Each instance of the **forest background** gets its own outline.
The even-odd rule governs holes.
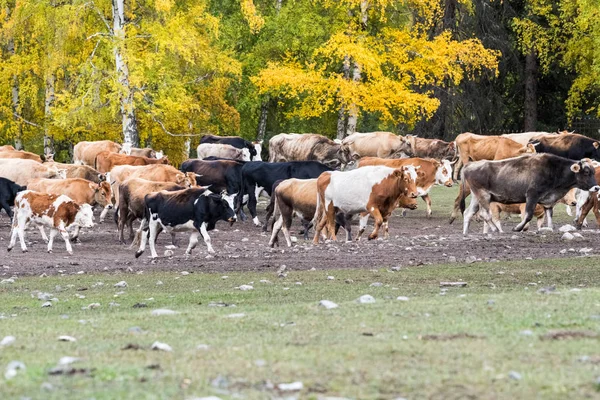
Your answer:
[[[57,160],[69,160],[73,144],[81,140],[111,139],[164,150],[176,164],[187,158],[202,134],[239,135],[252,140],[263,140],[281,132],[318,133],[336,139],[352,133],[382,130],[449,140],[464,131],[487,134],[524,131],[553,131],[573,128],[589,136],[599,135],[600,121],[600,9],[597,0],[95,0],[0,0],[0,142],[41,154],[57,152]]]

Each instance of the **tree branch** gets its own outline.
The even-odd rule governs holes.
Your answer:
[[[27,120],[20,115],[15,112],[13,112],[13,115],[18,118],[22,120],[25,123],[32,126],[40,128],[44,128],[43,127],[33,122]]]
[[[167,134],[173,137],[193,137],[202,136],[205,134],[174,134],[170,132],[165,128],[164,124],[153,115],[151,115],[152,120],[159,124],[163,131]]]

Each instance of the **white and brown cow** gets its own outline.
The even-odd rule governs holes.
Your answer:
[[[388,219],[395,208],[399,206],[412,209],[416,208],[417,187],[416,182],[417,174],[414,166],[406,166],[399,169],[390,168],[385,166],[369,166],[349,171],[339,171],[325,172],[319,176],[317,183],[318,191],[317,211],[315,213],[315,230],[314,243],[318,244],[319,238],[323,229],[327,227],[328,237],[336,241],[335,228],[335,218],[337,211],[349,216],[356,214],[361,214],[357,241],[364,232],[369,215],[373,216],[375,223],[374,230],[369,236],[369,240],[377,238],[379,230],[383,225],[386,238],[388,234]]]
[[[438,161],[434,159],[417,158],[393,159],[385,159],[373,157],[364,157],[359,162],[359,167],[378,165],[387,166],[391,168],[401,168],[408,165],[414,166],[417,170],[417,185],[418,195],[426,202],[427,208],[427,216],[430,217],[432,213],[431,204],[431,199],[428,193],[434,185],[442,185],[448,187],[453,187],[452,172],[452,163],[447,160]]]
[[[299,161],[318,161],[332,168],[338,167],[347,163],[342,150],[341,145],[326,137],[318,134],[312,134],[282,133],[272,137],[269,142],[269,162],[276,162]]]
[[[115,153],[123,153],[123,146],[110,140],[103,140],[101,141],[83,141],[76,144],[73,149],[73,153],[74,163],[88,165],[94,167],[96,158],[98,154],[104,151],[109,151]]]
[[[22,159],[0,159],[0,176],[9,179],[22,186],[27,186],[30,180],[38,178],[61,179],[65,178],[66,174],[66,171],[50,164],[43,164],[32,160]]]
[[[379,132],[359,133],[357,132],[343,139],[342,144],[342,150],[345,157],[349,160],[357,160],[363,157],[396,158],[411,156],[412,152],[410,143],[408,139],[402,136],[396,135],[390,132]]]
[[[51,253],[55,236],[60,233],[64,240],[68,254],[73,254],[67,229],[73,226],[88,228],[93,227],[94,223],[93,210],[89,204],[80,205],[64,195],[55,195],[26,190],[18,194],[15,199],[14,217],[12,226],[10,243],[7,250],[11,251],[15,244],[18,235],[22,251],[27,253],[27,247],[24,239],[25,229],[30,221],[35,223],[39,228],[43,238],[48,242],[48,252]],[[50,235],[48,240],[43,230],[44,225],[50,228]]]
[[[197,158],[201,160],[210,157],[215,157],[220,158],[237,160],[244,161],[250,161],[251,156],[249,151],[247,148],[239,149],[233,146],[228,144],[212,143],[201,143],[197,148]]]

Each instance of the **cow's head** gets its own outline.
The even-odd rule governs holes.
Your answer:
[[[417,203],[416,199],[418,195],[418,190],[416,182],[417,178],[417,168],[411,165],[409,165],[395,170],[394,173],[398,180],[398,184],[402,190],[399,200],[400,206],[404,208],[415,209],[417,208]]]
[[[577,204],[577,195],[580,189],[576,188],[572,188],[572,189],[568,191],[566,195],[562,199],[566,205],[571,206],[576,206]]]
[[[595,170],[592,163],[590,159],[583,159],[571,165],[570,170],[574,173],[576,182],[576,187],[583,190],[588,190],[591,192],[598,192],[600,188],[595,178]]]
[[[119,152],[119,153],[129,155],[131,155],[131,151],[133,147],[131,143],[123,143]]]
[[[259,140],[261,141],[253,142],[252,143],[252,144],[256,153],[256,155],[252,156],[252,153],[251,156],[252,160],[255,161],[263,161],[261,156],[262,152],[262,148],[263,140]]]
[[[164,157],[160,159],[159,160],[159,164],[169,165],[169,161],[167,156]]]
[[[164,157],[164,153],[161,149],[161,151],[155,152],[154,158],[158,159],[162,159]]]
[[[439,185],[443,185],[447,187],[453,187],[452,170],[452,164],[454,163],[447,160],[442,160],[441,162],[437,162],[436,175],[435,177],[436,181],[435,183]]]
[[[207,189],[203,195],[208,202],[208,208],[209,218],[216,220],[221,220],[229,222],[232,225],[237,219],[235,212],[232,206],[234,195],[227,195],[226,193],[216,194],[211,192]]]
[[[92,182],[89,183],[90,188],[94,191],[94,201],[99,205],[106,208],[111,209],[113,208],[112,197],[112,189],[110,183],[103,181],[97,184]]]
[[[413,148],[411,144],[411,139],[403,136],[398,136],[399,142],[394,151],[390,156],[390,158],[403,158],[412,157],[414,153]]]
[[[199,176],[193,172],[186,172],[181,178],[181,180],[176,182],[178,184],[185,186],[189,188],[196,187],[198,186],[197,183],[196,177]]]
[[[74,223],[84,228],[92,228],[94,225],[94,221],[93,208],[88,204],[86,203],[79,206],[79,209],[75,217]]]
[[[107,176],[109,173],[104,174],[100,173],[99,175],[98,173],[98,180],[99,182],[103,182],[108,180],[107,177]]]
[[[243,148],[242,150],[241,148],[242,157],[242,161],[251,161],[252,156],[251,155],[250,150],[247,148]],[[256,161],[260,161],[262,160],[258,160]]]

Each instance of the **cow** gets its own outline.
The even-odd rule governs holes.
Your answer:
[[[445,159],[452,160],[456,157],[456,146],[455,142],[448,142],[438,139],[430,139],[422,138],[412,135],[408,135],[406,138],[410,145],[410,152],[412,157],[427,158],[431,158],[439,160]]]
[[[442,185],[448,187],[453,187],[452,172],[452,163],[447,160],[438,161],[434,159],[415,158],[395,159],[385,159],[373,157],[365,157],[360,160],[358,165],[359,167],[379,165],[387,166],[393,168],[400,168],[406,165],[411,165],[418,169],[416,182],[417,184],[418,195],[426,202],[427,208],[427,217],[431,217],[432,212],[431,205],[431,199],[428,193],[434,185]]]
[[[359,133],[357,132],[343,139],[341,145],[344,156],[348,161],[353,160],[355,161],[363,157],[396,158],[401,158],[413,155],[410,142],[406,137],[396,135],[390,132],[379,132]]]
[[[348,163],[344,156],[341,145],[322,135],[314,134],[281,133],[272,137],[269,142],[269,162],[276,162],[301,161],[318,161],[335,169]]]
[[[99,172],[104,173],[110,172],[115,166],[122,165],[142,166],[146,165],[161,164],[169,165],[168,157],[164,157],[160,159],[144,157],[114,153],[108,151],[104,151],[97,154],[96,158],[95,167]]]
[[[5,178],[0,178],[0,207],[5,210],[10,219],[12,220],[13,214],[11,207],[14,203],[16,195],[20,192],[26,190],[27,187],[21,186],[10,180]]]
[[[499,202],[505,204],[526,203],[525,218],[512,230],[520,232],[532,217],[537,203],[544,207],[547,224],[548,228],[553,229],[552,212],[554,205],[574,187],[595,192],[599,190],[594,174],[594,169],[589,159],[576,161],[546,153],[519,157],[497,161],[478,161],[470,163],[464,168],[462,186],[469,185],[473,194],[470,206],[464,214],[463,235],[467,234],[471,218],[481,208],[480,215],[493,231],[499,230],[491,217],[489,208],[491,202]],[[465,201],[463,196],[460,202],[461,211],[465,210]]]
[[[212,157],[245,161],[250,161],[250,154],[247,148],[239,149],[227,144],[211,143],[201,143],[197,148],[197,156],[200,160]]]
[[[574,160],[589,158],[595,160],[600,161],[600,141],[578,134],[567,134],[537,138],[530,141],[530,144],[534,145],[538,153],[548,153]]]
[[[329,236],[332,240],[336,240],[335,227],[335,216],[337,212],[341,212],[348,216],[360,213],[359,231],[356,240],[360,239],[370,215],[375,219],[374,230],[369,236],[369,240],[376,239],[380,228],[384,227],[385,237],[388,237],[388,219],[395,208],[399,205],[406,208],[416,209],[417,188],[416,183],[417,173],[414,166],[410,165],[398,169],[382,166],[368,166],[349,171],[335,171],[322,173],[317,180],[318,192],[317,208],[313,222],[315,225],[314,244],[318,244],[322,230],[326,227]]]
[[[262,149],[262,141],[255,142],[251,142],[244,139],[240,137],[234,136],[222,136],[224,137],[213,135],[203,135],[200,141],[201,144],[210,143],[227,144],[239,149],[248,149],[250,156],[250,160],[255,161],[262,161],[261,155]]]
[[[65,241],[67,251],[71,256],[73,252],[67,229],[73,227],[93,228],[94,224],[93,208],[88,204],[79,205],[67,196],[42,193],[26,190],[17,194],[15,201],[15,214],[12,225],[10,242],[7,250],[11,251],[16,243],[17,236],[19,237],[22,251],[27,253],[27,247],[24,239],[25,229],[30,221],[37,225],[44,240],[48,242],[47,252],[52,254],[53,240],[59,232]],[[43,229],[47,225],[50,229],[50,235],[48,240]]]
[[[16,150],[14,146],[10,145],[2,145],[4,146],[0,146],[0,151],[14,151]]]
[[[216,194],[205,188],[194,188],[171,192],[163,191],[149,194],[145,196],[145,213],[140,232],[141,238],[140,246],[135,255],[137,259],[144,251],[148,241],[153,259],[158,257],[155,247],[156,238],[162,229],[167,232],[192,231],[187,249],[185,253],[188,257],[198,242],[198,235],[202,235],[209,253],[215,254],[208,231],[215,229],[216,221],[223,220],[232,224],[237,220],[233,207],[233,197],[225,194]]]
[[[160,158],[155,150],[151,148],[134,148],[132,147],[128,155],[140,157],[143,157],[156,159]]]
[[[63,179],[66,175],[66,171],[50,164],[50,165],[39,163],[33,160],[19,159],[0,159],[0,177],[3,177],[13,181],[19,185],[26,186],[30,180],[38,178]]]
[[[88,180],[97,183],[108,180],[106,174],[101,173],[93,168],[89,166],[85,165],[81,165],[61,163],[55,162],[47,162],[43,165],[51,165],[65,171],[65,178],[79,178]]]
[[[96,156],[103,151],[107,151],[115,153],[123,153],[123,146],[115,142],[108,140],[104,140],[100,141],[96,141],[92,142],[88,141],[82,141],[76,144],[73,149],[73,153],[74,163],[86,165],[94,167],[96,160]]]
[[[590,211],[594,212],[598,226],[600,226],[600,211],[598,208],[598,196],[592,194],[586,191],[581,191],[577,198],[576,209],[576,213],[574,221],[576,229],[580,229],[584,226],[587,226],[586,218]],[[597,182],[600,182],[600,166],[594,166],[594,172]]]
[[[321,173],[333,170],[330,167],[317,161],[292,161],[290,162],[269,163],[265,162],[248,162],[243,165],[241,171],[241,189],[237,204],[237,211],[242,209],[242,201],[244,196],[248,194],[248,200],[247,207],[253,219],[253,223],[257,226],[262,226],[256,214],[257,197],[264,191],[270,198],[273,186],[276,181],[292,178],[305,179],[317,178]],[[268,207],[267,214],[272,214],[273,210]]]
[[[114,214],[118,217],[119,243],[125,243],[124,234],[125,225],[129,227],[129,239],[132,240],[134,238],[133,223],[136,219],[142,219],[144,215],[145,203],[145,195],[152,192],[158,192],[163,190],[168,191],[176,191],[185,189],[187,187],[170,182],[156,182],[138,178],[130,178],[119,184],[119,196],[118,211]]]
[[[512,140],[522,145],[522,146],[526,146],[530,141],[539,138],[547,136],[553,137],[562,134],[569,134],[566,131],[562,132],[555,133],[539,131],[535,131],[533,132],[516,133],[506,134],[502,134],[501,136]]]
[[[26,159],[35,161],[42,164],[42,160],[40,156],[34,153],[24,151],[8,150],[6,151],[0,151],[0,159]]]
[[[295,213],[301,220],[303,227],[304,240],[310,240],[308,235],[316,209],[317,195],[317,179],[300,179],[292,178],[278,181],[273,186],[270,209],[272,207],[274,217],[270,222],[268,217],[265,225],[271,225],[272,234],[269,243],[271,247],[278,243],[278,233],[282,229],[288,247],[292,246],[289,230]],[[351,241],[351,232],[350,219],[346,220],[344,213],[338,213],[336,216],[336,226],[342,226],[346,229],[347,241]]]

